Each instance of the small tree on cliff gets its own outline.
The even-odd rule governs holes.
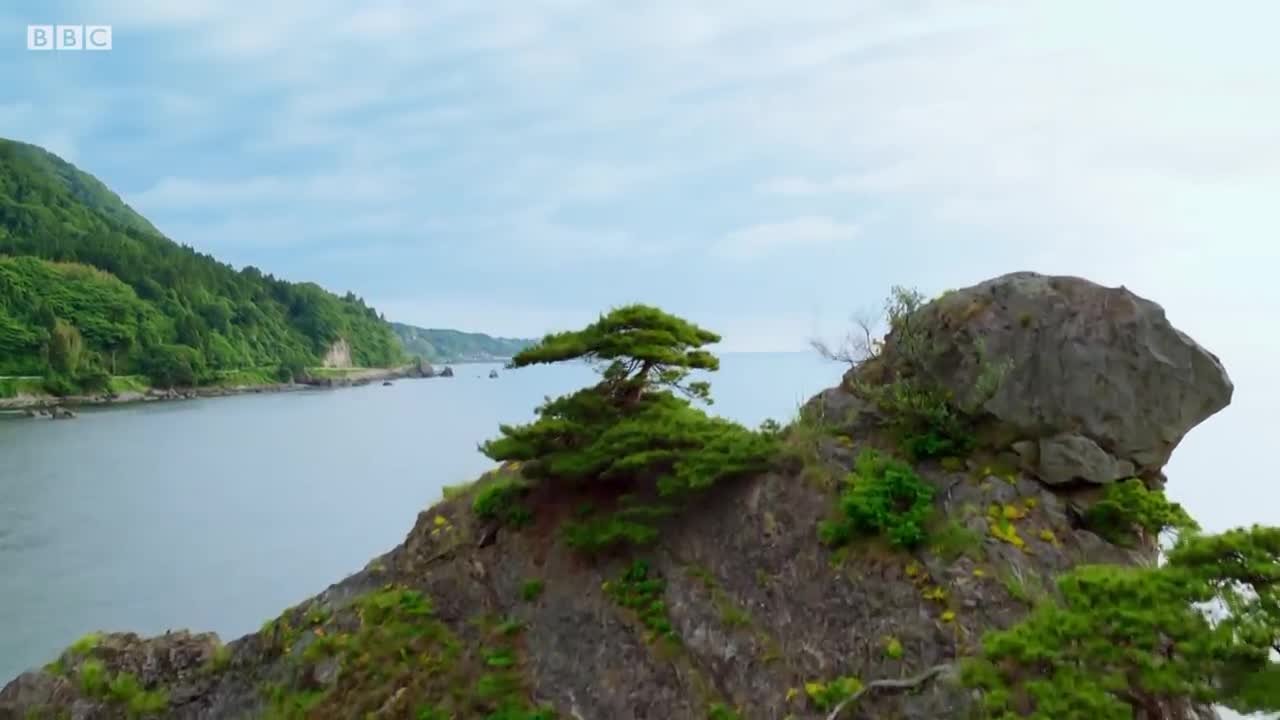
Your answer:
[[[646,305],[630,305],[613,310],[582,330],[550,334],[539,343],[517,354],[507,366],[514,368],[583,359],[604,364],[602,371],[605,383],[619,399],[631,404],[636,403],[645,391],[656,388],[672,388],[691,398],[710,402],[708,382],[685,382],[691,370],[716,371],[719,366],[718,358],[701,347],[719,342],[720,336],[687,321]]]
[[[602,365],[600,383],[545,403],[537,409],[537,420],[526,425],[500,427],[501,436],[483,444],[480,450],[496,461],[519,461],[522,478],[541,483],[542,490],[563,500],[580,494],[612,506],[610,510],[567,524],[564,530],[570,543],[589,552],[624,542],[643,543],[656,538],[655,519],[674,510],[659,501],[710,487],[716,483],[766,470],[774,455],[774,435],[751,431],[725,419],[711,417],[691,404],[690,400],[710,402],[708,382],[688,380],[692,370],[718,370],[718,358],[701,348],[719,340],[718,335],[650,306],[634,305],[615,309],[582,330],[548,335],[540,343],[519,353],[509,365],[516,368],[545,363],[585,360]],[[481,502],[489,514],[521,516],[490,508],[492,497]]]

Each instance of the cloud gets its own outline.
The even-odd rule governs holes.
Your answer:
[[[780,222],[764,223],[733,231],[713,246],[712,253],[723,257],[741,260],[760,258],[781,251],[802,248],[822,247],[853,239],[858,233],[858,228],[854,225],[838,222],[828,217],[807,216]]]
[[[701,295],[709,313],[752,307],[759,287],[840,313],[875,302],[895,281],[936,291],[1023,266],[1133,284],[1173,306],[1238,292],[1233,276],[1280,260],[1273,238],[1280,226],[1269,207],[1280,188],[1280,102],[1269,89],[1279,64],[1260,16],[1251,21],[1197,7],[1154,2],[990,3],[977,0],[803,0],[782,13],[767,0],[656,0],[642,7],[574,0],[498,0],[494,3],[286,0],[251,15],[227,2],[100,1],[87,7],[116,25],[118,53],[75,65],[33,53],[22,56],[24,85],[0,90],[0,125],[6,133],[66,149],[182,242],[259,265],[282,262],[376,296],[379,287],[448,294],[484,272],[500,274],[512,298],[574,286],[585,303],[648,282],[646,299],[671,306]],[[424,262],[440,272],[429,286],[418,279]],[[364,270],[376,257],[388,264],[381,274]]]

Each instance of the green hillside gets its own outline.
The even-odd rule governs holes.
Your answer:
[[[430,362],[477,362],[505,360],[533,344],[533,340],[524,339],[498,338],[480,333],[469,333],[447,329],[426,329],[400,323],[390,323],[407,354],[425,359]]]
[[[0,139],[0,375],[42,376],[47,389],[61,393],[99,389],[110,374],[143,374],[159,386],[211,382],[225,375],[252,369],[283,377],[319,361],[331,344],[341,338],[349,342],[355,365],[384,368],[404,359],[390,325],[356,295],[336,296],[314,284],[285,282],[250,266],[239,270],[166,238],[98,180],[44,150],[31,145]]]

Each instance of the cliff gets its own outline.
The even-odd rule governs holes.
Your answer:
[[[520,481],[522,466],[510,462],[421,513],[402,544],[248,636],[223,645],[215,635],[179,632],[148,639],[117,633],[86,637],[45,668],[22,675],[0,691],[0,719],[35,717],[115,718],[141,714],[175,718],[309,717],[320,718],[662,719],[749,718],[968,718],[976,695],[959,681],[957,660],[978,651],[985,631],[1012,626],[1053,591],[1053,578],[1084,564],[1147,566],[1156,562],[1154,537],[1117,545],[1083,521],[1100,490],[1132,474],[1154,489],[1166,482],[1160,469],[1186,432],[1229,403],[1233,386],[1215,357],[1171,326],[1155,303],[1078,279],[1019,273],[946,295],[897,324],[881,349],[812,401],[780,436],[787,452],[772,470],[713,488],[676,516],[662,518],[660,540],[651,547],[593,558],[570,551],[557,528],[581,510],[570,503],[537,504],[531,524],[517,529],[478,517],[476,500],[489,489]],[[911,467],[931,489],[927,541],[906,551],[874,537],[833,549],[816,531],[839,506],[838,496],[868,449],[896,449],[894,418],[869,397],[892,381],[916,346],[932,347],[915,375],[943,388],[976,420],[974,442],[921,454]],[[1143,719],[1213,717],[1188,702],[1148,704]],[[929,438],[933,451],[948,439]]]

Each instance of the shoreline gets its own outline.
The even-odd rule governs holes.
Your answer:
[[[404,379],[423,379],[435,377],[451,377],[452,373],[436,372],[428,367],[425,371],[413,364],[396,368],[369,368],[341,370],[342,375],[324,377],[312,376],[301,382],[242,385],[215,385],[165,389],[149,388],[143,391],[130,391],[119,393],[104,392],[86,395],[60,396],[41,394],[20,394],[14,397],[0,398],[0,416],[38,410],[48,411],[54,408],[73,408],[209,398],[253,394],[312,391],[362,386],[377,382]]]

